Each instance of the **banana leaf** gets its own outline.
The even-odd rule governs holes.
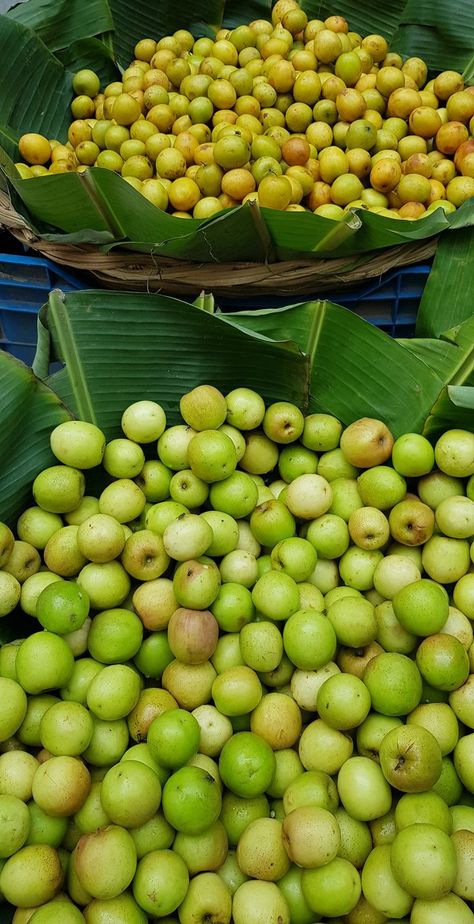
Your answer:
[[[461,429],[474,430],[474,387],[452,385],[447,387],[443,390],[433,408],[431,413],[426,422],[423,432],[430,440],[434,440],[447,429]]]
[[[442,331],[455,326],[471,316],[474,310],[473,299],[472,279],[474,260],[474,235],[470,229],[456,231],[448,235],[443,235],[438,244],[432,268],[425,287],[418,312],[416,330],[417,336],[428,337],[439,337]]]
[[[50,0],[46,3],[42,0],[29,0],[12,8],[7,14],[7,18],[31,29],[53,51],[67,48],[72,44],[82,39],[89,38],[114,29],[114,23],[108,3],[104,0],[87,0],[87,5],[81,0]]]
[[[157,38],[170,34],[181,28],[190,29],[195,36],[212,35],[222,22],[224,13],[225,0],[192,0],[192,3],[180,4],[172,0],[157,0],[148,3],[144,0],[134,1],[132,14],[129,0],[109,0],[115,29],[113,42],[117,60],[121,66],[125,68],[133,56],[133,47],[139,39],[149,36]]]
[[[52,428],[70,417],[70,413],[51,389],[35,377],[29,368],[4,352],[0,350],[0,384],[1,404],[0,449],[0,520],[12,525],[16,522],[19,512],[26,507],[31,495],[31,483],[42,469],[55,462],[49,446],[49,433]]]
[[[258,19],[270,19],[272,3],[271,0],[238,0],[225,0],[224,14],[223,19],[223,26],[229,28],[233,28],[243,23],[248,23]],[[302,3],[303,8],[306,8],[305,3]]]
[[[73,243],[78,242],[95,243],[99,234],[105,234],[109,245],[126,245],[131,249],[199,262],[253,261],[293,259],[303,255],[307,258],[356,256],[398,245],[431,238],[450,229],[452,220],[470,227],[474,222],[474,199],[469,200],[455,213],[448,216],[438,209],[422,221],[399,221],[362,210],[348,214],[343,222],[336,222],[308,213],[292,213],[263,209],[247,204],[225,211],[210,219],[181,221],[153,206],[119,176],[110,171],[94,167],[81,174],[50,175],[35,181],[16,179],[5,155],[0,153],[0,160],[20,203],[20,209],[46,239]]]
[[[399,342],[433,369],[446,385],[457,386],[474,386],[474,313],[471,317],[461,324],[441,334],[439,339],[429,338],[414,338]]]
[[[262,333],[276,341],[293,337],[303,352],[311,357],[311,376],[309,412],[324,411],[334,414],[346,425],[362,416],[370,416],[384,420],[396,436],[409,430],[420,431],[432,405],[438,397],[444,381],[423,360],[381,331],[349,310],[326,301],[315,301],[284,308],[241,312],[225,316],[227,323]]]
[[[212,315],[178,300],[162,296],[91,291],[64,294],[52,292],[47,309],[41,309],[38,351],[34,367],[39,376],[45,377],[50,361],[57,358],[67,366],[46,380],[76,414],[97,422],[111,434],[126,403],[140,397],[157,397],[174,423],[178,396],[200,381],[209,381],[224,391],[243,383],[259,391],[267,401],[281,399],[293,401],[306,412],[323,410],[334,414],[347,424],[363,415],[383,418],[397,436],[407,429],[420,431],[445,382],[422,360],[382,332],[348,310],[325,301],[304,303],[286,308]],[[52,343],[44,342],[45,333],[49,332]]]
[[[22,133],[33,130],[39,131],[50,137],[66,138],[70,115],[69,107],[72,97],[72,75],[48,49],[34,31],[4,16],[0,16],[0,59],[2,63],[0,70],[0,143],[10,155],[16,157],[18,139]]]
[[[242,384],[260,391],[267,403],[280,399],[292,401],[306,412],[319,410],[335,414],[346,424],[363,415],[384,419],[396,436],[408,430],[426,431],[430,436],[449,426],[469,427],[474,424],[474,389],[466,386],[472,380],[474,318],[444,335],[446,349],[444,357],[439,348],[441,341],[421,341],[410,349],[342,307],[326,302],[309,302],[284,308],[233,314],[212,313],[213,299],[203,295],[196,306],[166,296],[83,290],[65,295],[56,289],[40,313],[38,348],[34,367],[39,379],[24,364],[0,352],[0,518],[14,525],[18,512],[29,503],[31,484],[38,471],[54,462],[49,446],[48,431],[72,414],[99,424],[110,439],[119,434],[118,422],[126,404],[145,396],[162,402],[170,424],[178,422],[177,408],[180,395],[200,382],[210,382],[225,391]],[[65,361],[64,368],[47,377],[50,360]]]
[[[110,439],[120,434],[119,421],[126,404],[143,397],[161,401],[170,425],[179,421],[177,410],[180,395],[200,382],[210,382],[225,391],[242,384],[260,391],[267,403],[280,399],[292,401],[306,412],[321,411],[336,414],[345,425],[363,415],[383,418],[396,436],[409,430],[436,434],[452,420],[469,427],[474,410],[466,400],[474,391],[465,386],[472,376],[474,318],[445,335],[445,353],[440,352],[440,340],[399,343],[348,310],[325,301],[300,303],[286,308],[239,312],[234,314],[212,313],[213,298],[200,297],[198,306],[164,296],[86,290],[65,294],[56,289],[40,313],[38,347],[34,370],[54,391],[42,387],[31,372],[7,357],[3,361],[10,377],[19,370],[30,389],[35,382],[39,405],[25,397],[35,426],[22,424],[17,413],[6,416],[3,404],[0,416],[7,446],[16,445],[15,490],[8,483],[5,492],[11,514],[19,509],[35,473],[47,463],[37,448],[31,453],[32,432],[47,444],[47,430],[67,414],[59,399],[77,416],[99,424]],[[64,361],[64,368],[48,376],[50,361]],[[12,425],[26,434],[24,443],[10,434]],[[2,518],[9,516],[4,499],[0,507]],[[57,394],[51,421],[51,394]]]
[[[121,414],[128,403],[143,397],[160,401],[170,423],[178,422],[177,408],[180,396],[200,382],[209,382],[225,392],[243,383],[257,390],[269,402],[282,398],[307,408],[309,385],[309,361],[291,336],[274,343],[271,338],[226,324],[223,317],[176,299],[163,296],[86,290],[65,295],[57,289],[51,293],[47,309],[42,310],[38,352],[34,369],[44,376],[50,359],[55,358],[65,363],[65,368],[49,377],[48,383],[77,416],[98,423],[110,437],[119,435]],[[47,331],[51,337],[52,351],[46,335]]]
[[[466,83],[472,85],[474,81],[474,54],[473,54],[465,68],[463,74]]]
[[[356,210],[358,223],[351,234],[343,236],[333,248],[329,241],[323,243],[320,229],[323,221],[329,234],[330,229],[337,229],[338,223],[307,213],[291,213],[274,210],[263,210],[266,224],[273,239],[279,259],[291,259],[301,253],[308,257],[313,253],[326,258],[332,256],[343,257],[366,253],[402,244],[431,238],[450,228],[453,219],[467,227],[474,223],[474,199],[466,201],[458,211],[448,216],[439,208],[421,221],[402,221],[385,217],[365,210]]]
[[[474,7],[470,2],[455,7],[451,0],[408,0],[400,17],[398,27],[392,37],[392,44],[402,55],[419,56],[427,62],[431,70],[437,71],[455,68],[462,72],[471,59],[474,45]]]
[[[71,43],[66,49],[60,49],[55,52],[56,56],[63,64],[66,69],[73,73],[83,68],[93,69],[100,78],[102,87],[117,79],[117,67],[113,55],[110,33],[102,39],[95,37],[80,39]]]

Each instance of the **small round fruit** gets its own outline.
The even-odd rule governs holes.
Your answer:
[[[303,868],[315,868],[324,865],[335,857],[340,847],[341,837],[339,827],[332,813],[321,807],[314,805],[303,805],[290,812],[285,816],[282,827],[283,844],[292,862]]]
[[[64,464],[79,469],[90,469],[102,463],[105,447],[105,435],[98,427],[85,421],[74,420],[64,422],[52,430],[50,437],[50,444],[54,455]]]
[[[117,764],[110,768],[104,776],[101,789],[101,804],[108,818],[115,824],[127,829],[139,827],[155,816],[161,802],[161,785],[155,770],[138,760],[122,760]]]
[[[219,786],[215,779],[205,770],[200,767],[187,765],[178,769],[169,777],[163,789],[162,800],[162,806],[165,817],[174,828],[187,834],[200,834],[216,821],[220,814],[221,808],[221,794]]]
[[[447,474],[456,477],[468,477],[474,474],[474,434],[466,430],[456,429],[446,430],[439,438],[435,446],[435,460],[439,468]]]
[[[51,154],[51,146],[49,140],[42,135],[35,133],[27,133],[22,135],[18,143],[20,153],[22,157],[27,163],[35,165],[44,165],[50,160]]]
[[[407,433],[400,436],[395,442],[392,451],[392,462],[394,467],[402,476],[409,477],[419,477],[428,474],[434,466],[434,451],[430,442],[424,437],[416,433]]]
[[[121,422],[122,429],[129,440],[133,440],[138,443],[148,443],[153,442],[161,436],[166,426],[166,417],[162,406],[153,401],[147,400],[142,400],[133,403],[126,408],[122,415]]]
[[[29,908],[50,901],[59,889],[64,876],[58,852],[52,846],[43,845],[28,845],[22,848],[5,862],[0,877],[0,887],[3,897],[10,903],[18,908]]]
[[[449,600],[446,590],[439,584],[427,579],[422,579],[400,589],[395,595],[392,602],[396,617],[406,630],[416,635],[426,637],[439,632],[449,615]]]
[[[69,581],[59,581],[50,584],[43,589],[38,598],[36,606],[36,617],[42,626],[49,631],[60,635],[64,635],[81,628],[88,616],[90,603],[87,593],[78,585]]]
[[[74,658],[70,647],[62,637],[52,632],[42,631],[34,633],[23,640],[19,647],[15,664],[18,680],[25,691],[32,694],[40,693],[66,686],[72,674],[74,665]]]
[[[27,709],[27,697],[22,687],[15,680],[5,677],[0,677],[0,741],[5,741],[14,735],[21,725],[25,717]]]
[[[416,664],[408,657],[397,652],[382,652],[371,660],[365,670],[363,677],[364,683],[367,687],[371,696],[372,706],[375,711],[387,716],[397,716],[406,715],[414,709],[420,703],[422,692],[422,679]]]
[[[180,768],[199,750],[200,731],[199,724],[196,718],[185,710],[179,709],[171,709],[156,717],[152,722],[148,730],[147,743],[153,756],[160,765],[172,769]]]
[[[290,924],[290,908],[277,883],[255,879],[251,879],[240,884],[234,894],[232,910],[234,924],[284,924]]]
[[[456,859],[455,848],[447,834],[431,824],[413,824],[398,832],[393,842],[391,850],[391,867],[397,881],[408,893],[416,898],[427,899],[431,901],[442,898],[453,887],[456,876]],[[420,868],[423,868],[424,875],[420,876]]]
[[[382,464],[390,457],[394,441],[392,434],[382,421],[369,418],[363,418],[346,427],[341,436],[340,445],[343,452],[348,461],[357,467],[366,468]]]
[[[272,174],[267,174],[261,181],[258,188],[259,203],[261,207],[279,210],[284,210],[289,206],[292,196],[292,187],[290,182],[285,176],[276,176]]]
[[[85,479],[81,470],[65,465],[57,465],[46,468],[38,474],[33,483],[32,491],[37,505],[48,512],[61,514],[70,512],[78,508],[85,491]]]
[[[275,770],[275,756],[269,744],[261,738],[251,732],[242,731],[235,734],[225,743],[219,758],[219,770],[223,783],[236,795],[246,798],[253,798],[265,792],[272,780]]]
[[[72,86],[75,94],[80,96],[85,94],[92,98],[96,97],[100,90],[100,80],[98,76],[93,70],[84,68],[75,73],[72,80]]]

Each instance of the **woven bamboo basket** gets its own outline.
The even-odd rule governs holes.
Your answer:
[[[119,249],[107,253],[92,245],[79,245],[46,240],[36,235],[23,216],[16,212],[7,193],[0,190],[0,227],[8,231],[26,247],[57,263],[88,274],[92,283],[104,288],[161,293],[183,297],[194,296],[204,291],[228,298],[269,296],[294,298],[300,296],[317,297],[353,286],[369,279],[374,279],[391,269],[426,261],[436,252],[437,238],[396,246],[373,252],[354,267],[354,257],[312,260],[300,259],[268,263],[235,262],[231,263],[197,263]]]

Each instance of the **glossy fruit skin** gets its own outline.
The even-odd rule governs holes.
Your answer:
[[[221,777],[230,790],[239,796],[251,798],[262,794],[270,783],[275,769],[275,758],[269,745],[257,736],[250,732],[238,732],[224,745],[219,762],[219,768]]]
[[[221,806],[221,798],[219,788],[211,775],[199,767],[186,766],[179,769],[168,779],[164,787],[162,797],[163,810],[166,818],[176,829],[188,834],[200,834],[219,817]]]
[[[391,859],[392,870],[399,884],[415,898],[434,900],[440,898],[452,888],[456,873],[456,864],[454,847],[447,834],[434,826],[414,824],[404,829],[396,835],[392,846]],[[429,865],[432,872],[436,871],[429,882],[415,872],[417,866],[411,864],[416,858],[420,863],[423,858],[425,866]],[[407,861],[409,855],[412,860],[409,867]]]
[[[396,716],[407,714],[419,704],[422,691],[421,676],[416,665],[411,659],[404,655],[390,652],[384,652],[370,661],[364,673],[364,681],[368,687],[372,700],[372,706],[383,715]],[[387,690],[386,684],[387,678],[390,678],[390,686]]]

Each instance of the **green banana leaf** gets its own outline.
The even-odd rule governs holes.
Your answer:
[[[315,301],[283,308],[241,312],[225,316],[227,322],[270,337],[276,341],[293,337],[303,352],[311,357],[311,388],[309,412],[322,411],[334,414],[346,425],[362,416],[370,416],[383,419],[396,436],[409,430],[419,431],[440,391],[444,381],[422,359],[407,350],[383,332],[349,310],[325,301]]]
[[[147,3],[143,0],[134,3],[132,16],[129,0],[108,0],[114,22],[115,29],[113,41],[117,60],[123,68],[134,58],[133,49],[137,41],[144,37],[158,38],[170,34],[181,28],[190,29],[195,36],[212,35],[222,23],[225,5],[224,0],[192,0],[192,3],[181,4],[171,0],[157,0]]]
[[[117,79],[117,67],[113,55],[111,40],[111,32],[102,39],[95,37],[80,39],[71,43],[66,49],[60,49],[55,52],[56,56],[63,64],[66,69],[73,73],[83,68],[88,68],[94,70],[100,78],[102,87]]]
[[[474,319],[445,335],[446,357],[437,360],[440,341],[419,341],[423,347],[409,349],[348,310],[325,301],[305,303],[283,308],[225,314],[213,311],[213,299],[203,295],[195,306],[166,296],[86,290],[65,294],[56,289],[40,313],[38,347],[34,368],[37,375],[5,354],[0,354],[0,385],[2,396],[0,411],[0,518],[12,523],[30,496],[31,483],[38,471],[52,462],[48,438],[49,429],[72,414],[97,423],[111,439],[120,434],[119,417],[128,403],[146,397],[161,401],[170,424],[180,421],[177,409],[180,396],[200,382],[209,382],[226,391],[243,384],[260,392],[267,401],[290,400],[307,412],[324,411],[337,415],[345,425],[363,415],[384,419],[396,436],[408,430],[422,431],[428,417],[430,432],[437,433],[453,413],[461,426],[468,426],[472,409],[465,396],[474,392],[465,386],[472,372]],[[63,361],[65,366],[48,377],[51,360]]]
[[[463,71],[471,60],[474,44],[474,6],[468,3],[455,7],[451,0],[408,0],[400,17],[398,27],[392,37],[392,44],[402,55],[419,56],[427,62],[431,70],[436,71],[453,68],[453,61],[457,70]]]
[[[324,244],[320,228],[323,221],[329,235],[330,229],[337,230],[339,224],[309,213],[291,213],[274,210],[264,210],[265,222],[272,236],[279,259],[292,259],[299,254],[329,257],[332,256],[343,257],[372,252],[401,244],[428,239],[450,229],[453,218],[467,227],[474,223],[474,199],[466,201],[458,211],[447,216],[441,209],[436,210],[421,221],[403,221],[387,218],[366,210],[356,210],[358,225],[353,229],[353,233],[335,241],[336,246],[329,241]]]
[[[4,352],[0,350],[0,383],[1,405],[0,448],[0,520],[13,525],[20,511],[28,505],[32,482],[40,470],[55,462],[49,446],[49,433],[52,428],[70,417],[70,413],[51,389],[35,377],[29,368]]]
[[[54,462],[47,439],[51,429],[72,414],[99,424],[110,439],[119,434],[119,419],[127,403],[147,396],[163,403],[170,425],[179,421],[177,410],[180,395],[200,382],[210,382],[225,391],[242,384],[260,391],[267,403],[280,399],[292,401],[306,412],[323,411],[335,414],[346,424],[363,415],[384,419],[396,436],[408,430],[425,431],[431,438],[448,426],[468,427],[474,424],[474,389],[466,386],[472,380],[474,318],[444,335],[445,355],[440,350],[441,341],[415,341],[413,346],[395,341],[348,310],[327,302],[309,302],[284,308],[232,314],[213,313],[213,298],[203,295],[195,306],[166,296],[83,290],[65,295],[56,289],[40,313],[38,346],[35,368],[38,378],[24,364],[0,352],[0,519],[14,525],[18,512],[29,504],[32,480],[41,469]],[[48,377],[49,363],[58,358],[66,366]]]
[[[474,430],[474,387],[458,386],[448,386],[443,390],[433,408],[431,413],[426,422],[423,432],[430,440],[434,440],[447,429],[461,429]]]
[[[470,229],[464,229],[451,234],[442,236],[438,244],[432,268],[425,287],[418,312],[416,330],[417,336],[426,337],[439,337],[443,331],[456,325],[469,318],[473,313],[472,277],[474,261],[474,235]]]
[[[2,63],[0,70],[0,143],[10,155],[16,156],[18,140],[22,133],[33,130],[43,132],[49,137],[66,137],[70,116],[69,108],[72,97],[72,74],[67,71],[64,66],[48,49],[35,32],[5,16],[0,16],[0,59]]]
[[[243,383],[255,389],[269,402],[282,398],[307,408],[309,387],[309,360],[291,336],[275,343],[271,338],[226,324],[223,317],[176,299],[163,296],[88,290],[65,294],[56,289],[51,293],[46,311],[42,310],[38,352],[34,368],[44,377],[51,357],[66,363],[65,368],[49,377],[48,383],[77,416],[96,423],[111,437],[119,435],[120,416],[127,404],[142,398],[159,399],[170,423],[178,422],[179,397],[198,383],[206,381],[226,392]],[[51,336],[52,352],[46,335],[47,331]]]
[[[30,0],[13,7],[7,14],[7,18],[31,29],[53,51],[68,48],[72,43],[110,31],[114,29],[114,23],[109,5],[105,0],[87,0],[87,5],[81,0],[56,0],[46,3],[42,0]]]
[[[233,28],[243,23],[248,23],[258,19],[269,19],[271,15],[272,0],[239,0],[225,0],[224,14],[223,19],[223,26],[229,28]],[[307,5],[304,1],[301,5],[307,12]]]
[[[474,386],[474,313],[471,317],[461,324],[441,334],[439,339],[429,338],[416,338],[400,341],[405,347],[433,369],[446,385],[457,386]]]
[[[467,84],[472,84],[474,81],[474,54],[470,59],[464,70],[463,75],[465,80]]]
[[[155,295],[86,291],[65,294],[52,292],[48,306],[41,311],[39,343],[34,370],[45,378],[51,359],[65,361],[66,367],[46,380],[75,413],[102,426],[108,434],[116,434],[117,421],[126,403],[141,397],[158,397],[173,423],[179,396],[200,381],[208,381],[225,391],[242,383],[259,391],[267,401],[286,399],[298,404],[305,412],[321,410],[334,414],[346,424],[364,415],[383,418],[397,436],[408,429],[420,431],[445,382],[428,364],[388,336],[348,310],[325,301],[305,303],[284,308],[211,315],[176,299]]]

